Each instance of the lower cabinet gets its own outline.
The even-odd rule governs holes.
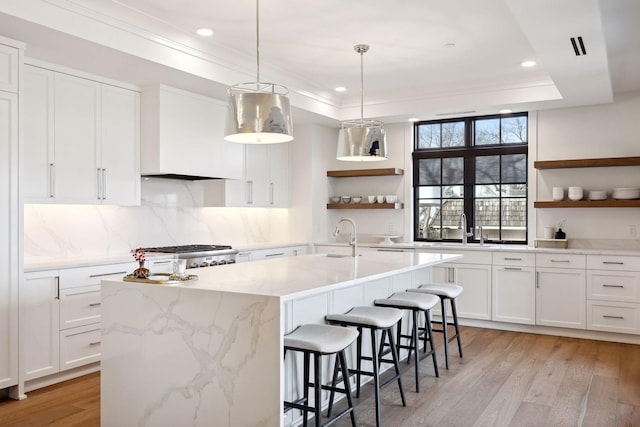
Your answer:
[[[536,258],[536,325],[581,329],[586,329],[585,301],[586,295],[585,255],[578,255],[538,254]]]
[[[535,254],[526,254],[501,252],[493,254],[492,320],[505,322],[535,325],[536,317],[535,258]]]
[[[92,363],[100,361],[101,317],[101,305],[100,280],[124,276],[136,267],[137,263],[121,263],[117,264],[26,273],[24,282],[21,287],[21,306],[20,315],[24,340],[22,360],[24,379],[28,381]]]

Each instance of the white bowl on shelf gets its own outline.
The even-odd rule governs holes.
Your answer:
[[[333,196],[335,197],[331,197],[331,199],[330,199],[333,204],[337,204],[340,203],[341,199],[341,197],[339,196]]]
[[[623,200],[636,199],[640,198],[640,188],[614,188],[611,196],[615,199]]]
[[[397,201],[397,195],[386,195],[385,198],[386,202],[389,203],[396,203]]]
[[[356,203],[356,204],[361,202],[362,201],[362,197],[360,196],[353,196],[352,199],[352,203]]]
[[[591,200],[606,200],[607,198],[607,191],[605,190],[592,190],[588,192],[588,199]]]

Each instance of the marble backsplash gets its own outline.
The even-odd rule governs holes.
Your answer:
[[[288,229],[288,209],[256,208],[232,208],[204,207],[204,186],[199,182],[155,179],[142,180],[142,205],[129,207],[106,205],[24,205],[24,252],[25,262],[40,260],[76,257],[97,257],[122,255],[133,248],[182,244],[229,244],[235,247],[274,241],[285,242],[290,240]]]

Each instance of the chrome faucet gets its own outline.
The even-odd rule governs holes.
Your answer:
[[[357,244],[357,238],[356,225],[353,219],[347,217],[343,217],[338,220],[333,233],[334,236],[337,236],[339,233],[339,227],[342,222],[348,222],[352,224],[353,233],[352,240],[348,243],[352,248],[352,257],[356,258]]]
[[[484,239],[483,226],[481,225],[477,227],[479,228],[478,229],[480,241],[480,245],[483,246],[484,246]]]
[[[467,231],[467,219],[465,213],[463,212],[460,217],[460,221],[462,230],[462,243],[463,245],[467,245],[468,241],[467,242],[468,237],[472,237],[473,233]]]

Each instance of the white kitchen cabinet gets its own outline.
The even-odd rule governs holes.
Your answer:
[[[613,256],[587,255],[587,329],[610,332],[631,333],[636,334],[640,333],[640,257],[624,256]]]
[[[102,280],[113,278],[121,278],[138,266],[135,262],[123,263],[26,273],[21,289],[21,319],[23,326],[24,345],[22,358],[24,365],[23,370],[25,381],[33,380],[92,363],[100,360],[100,340],[101,304],[100,285]]]
[[[21,332],[23,336],[24,355],[22,372],[26,381],[59,372],[59,308],[60,294],[58,274],[58,270],[52,271],[25,273],[25,279],[21,287],[20,304],[20,316],[22,324]]]
[[[18,282],[20,259],[18,242],[21,225],[18,189],[18,166],[19,128],[18,115],[19,105],[18,94],[12,89],[12,85],[2,85],[0,87],[12,90],[8,92],[0,90],[0,389],[13,386],[18,384]],[[0,80],[11,81],[14,77],[8,76],[6,68],[0,68]],[[5,54],[10,48],[14,51],[8,56],[21,55],[18,49],[1,45]],[[10,68],[14,68],[14,63]]]
[[[527,254],[503,252],[493,252],[492,289],[492,320],[512,323],[535,324],[536,307],[535,280],[535,254]]]
[[[463,287],[463,291],[456,299],[458,317],[465,318],[491,320],[491,253],[487,251],[464,251],[460,252],[465,258],[455,263],[448,263],[432,267],[432,273],[431,282],[436,283],[452,283]],[[418,249],[417,252],[442,252],[442,250],[428,250]],[[439,306],[432,310],[433,314],[441,315]]]
[[[23,199],[28,203],[99,204],[136,205],[140,203],[139,155],[139,93],[134,91],[55,71],[36,66],[25,66],[25,73],[24,180]]]
[[[586,296],[585,255],[538,254],[536,258],[536,325],[581,329],[586,329],[586,308],[585,304]]]
[[[142,94],[141,174],[146,175],[177,175],[212,178],[243,179],[243,145],[224,141],[224,133],[226,110],[226,103],[215,99],[163,85],[144,87]]]
[[[289,179],[288,144],[257,145],[248,143],[244,148],[243,158],[244,172],[242,179],[236,180],[226,180],[210,181],[205,184],[206,191],[205,202],[206,206],[249,207],[262,207],[285,208],[289,206]]]
[[[0,91],[14,93],[18,93],[19,78],[20,49],[10,45],[3,44],[4,38],[0,37]]]

